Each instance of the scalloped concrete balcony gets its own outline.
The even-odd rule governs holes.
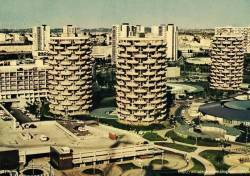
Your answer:
[[[59,42],[61,43],[59,44],[67,45],[71,44],[71,41],[67,40],[63,40]]]
[[[156,96],[159,94],[166,94],[166,86],[165,81],[166,73],[162,70],[166,68],[166,61],[167,61],[164,47],[166,47],[163,40],[150,40],[144,39],[140,41],[136,41],[128,38],[127,42],[131,44],[129,46],[123,45],[119,45],[117,50],[118,52],[118,58],[116,62],[116,75],[117,85],[115,86],[116,90],[117,109],[117,114],[119,118],[123,121],[136,122],[144,122],[143,120],[150,116],[150,123],[152,119],[158,119],[158,116],[164,116],[164,114],[156,114],[150,115],[151,111],[161,103],[164,101],[165,104],[167,99]],[[160,87],[155,93],[150,91],[157,89],[157,87]],[[164,112],[165,106],[160,109]],[[153,42],[156,46],[151,46]],[[160,86],[161,82],[165,82],[161,86]],[[129,51],[129,55],[125,53]],[[151,102],[155,100],[155,104]],[[122,62],[118,60],[121,58]],[[123,112],[130,112],[128,114]],[[159,49],[158,45],[162,48]]]

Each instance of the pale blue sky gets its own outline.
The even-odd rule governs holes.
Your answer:
[[[216,26],[232,25],[239,26],[246,26],[250,25],[250,0],[0,0],[0,28],[24,28],[42,24],[47,24],[53,27],[59,27],[66,24],[73,24],[83,28],[104,27],[111,27],[112,24],[118,24],[124,22],[128,22],[134,24],[142,24],[148,26],[153,24],[172,23],[176,24],[181,27],[190,28],[212,28]]]

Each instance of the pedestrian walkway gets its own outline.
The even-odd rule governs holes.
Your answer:
[[[184,156],[186,156],[186,158],[194,158],[201,162],[204,165],[205,169],[205,173],[203,174],[208,175],[214,175],[216,172],[216,170],[212,163],[199,155],[200,151],[207,150],[209,149],[205,148],[204,148],[200,150],[196,150],[196,151],[190,153],[183,151],[182,151],[168,147],[165,147],[156,145],[158,148],[169,151],[180,154]]]

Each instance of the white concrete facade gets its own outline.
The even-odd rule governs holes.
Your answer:
[[[50,40],[50,26],[44,25],[40,26],[36,26],[32,28],[32,33],[33,39],[32,50],[34,55],[38,55],[36,54],[35,53],[39,51],[43,51],[48,50],[48,44]]]
[[[166,51],[166,43],[164,37],[146,37],[142,38],[138,37],[127,37],[119,39],[118,52],[118,56],[116,62],[116,78],[117,82],[116,87],[117,114],[120,120],[125,123],[142,124],[158,123],[166,117],[166,95],[167,91],[166,82],[166,68],[167,64]]]
[[[2,61],[0,64],[0,102],[19,102],[22,98],[30,102],[38,101],[42,98],[47,98],[47,67],[41,60],[36,60],[34,64],[18,64],[17,61]]]
[[[77,32],[78,29],[74,26],[72,25],[65,25],[67,26],[63,26],[63,31],[62,36],[65,37],[72,37],[76,36]]]
[[[48,63],[50,67],[48,72],[49,86],[49,94],[48,98],[50,103],[50,111],[55,114],[61,116],[68,116],[84,114],[89,113],[90,109],[92,106],[92,70],[93,60],[90,56],[92,49],[92,47],[88,37],[79,37],[76,36],[72,37],[51,37],[49,45],[49,59]]]
[[[243,80],[243,71],[244,53],[243,40],[242,35],[235,35],[230,34],[230,35],[215,35],[212,44],[211,64],[210,83],[210,87],[214,89],[223,90],[238,90]]]
[[[168,24],[167,27],[167,56],[170,60],[171,61],[176,61],[178,57],[177,51],[178,45],[177,39],[178,33],[178,28],[173,24]]]
[[[224,27],[216,27],[215,30],[215,35],[229,35],[231,34],[236,35],[234,34],[238,35],[242,35],[243,39],[243,45],[245,54],[246,53],[250,53],[250,26],[246,27],[236,27],[230,26],[226,26]]]
[[[113,25],[112,30],[112,62],[114,65],[116,58],[117,60],[117,54],[118,44],[119,38],[129,37],[133,36],[134,37],[145,37],[143,36],[159,37],[159,36],[163,37],[166,43],[167,43],[166,47],[166,51],[167,57],[169,61],[176,61],[178,56],[177,55],[177,50],[178,44],[177,39],[178,33],[178,29],[174,24],[162,25],[154,25],[150,27],[151,31],[152,32],[146,32],[144,26],[138,25],[133,26],[128,23],[124,23],[120,25]]]

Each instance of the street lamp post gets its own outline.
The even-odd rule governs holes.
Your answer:
[[[34,175],[34,164],[32,159],[32,175]]]
[[[140,161],[141,171],[141,176],[143,176],[143,162],[141,158],[140,160],[139,163]]]

